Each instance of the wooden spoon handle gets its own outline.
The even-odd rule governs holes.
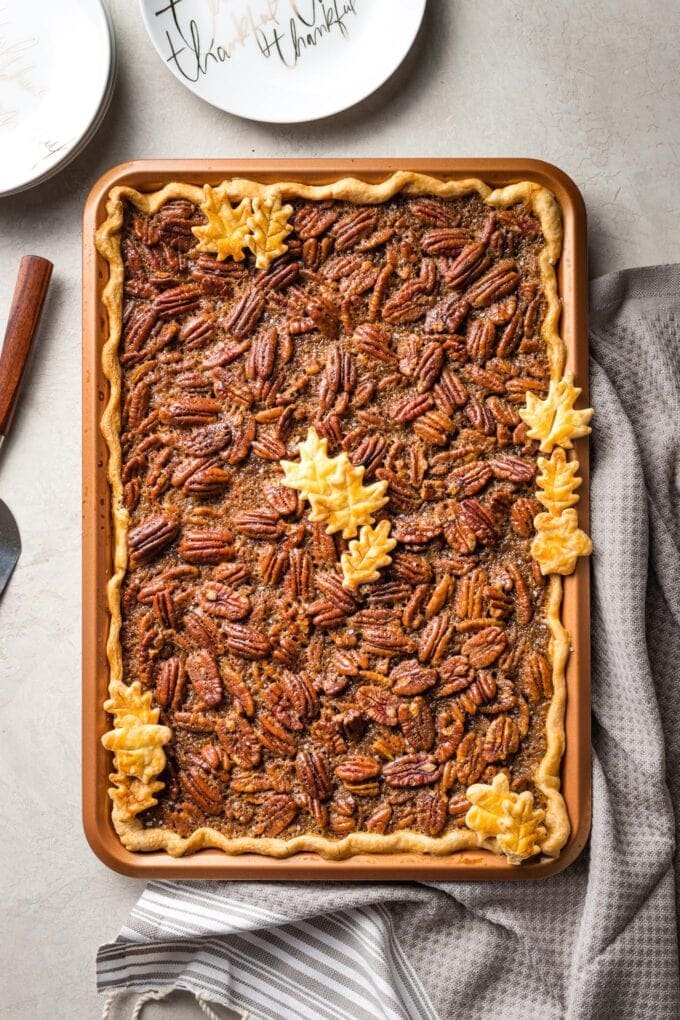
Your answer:
[[[8,432],[25,367],[40,317],[54,265],[42,257],[29,255],[22,258],[7,324],[4,342],[0,356],[0,438]]]

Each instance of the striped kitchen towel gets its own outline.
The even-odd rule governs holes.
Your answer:
[[[592,450],[593,610],[593,823],[589,849],[566,872],[541,882],[427,884],[159,882],[149,885],[116,941],[99,949],[98,985],[106,994],[135,990],[140,996],[133,1016],[139,1017],[145,1001],[179,989],[195,995],[197,1015],[216,1016],[219,1005],[256,1020],[422,1020],[488,1016],[498,1020],[589,1020],[608,1016],[621,1020],[678,1020],[680,1005],[676,900],[679,892],[675,847],[680,819],[680,584],[680,265],[617,273],[593,282],[591,294],[592,401],[597,411]],[[111,1019],[120,1015],[114,998],[106,1008]]]
[[[288,1018],[311,1020],[436,1020],[437,1016],[422,985],[396,937],[391,915],[382,903],[363,903],[360,891],[351,909],[300,918],[290,924],[290,915],[266,906],[275,887],[251,884],[248,901],[236,898],[228,882],[153,882],[148,885],[116,942],[101,948],[98,957],[99,989],[161,989],[171,976],[173,989],[191,991],[203,1007],[210,1001],[232,1008],[239,1016],[282,1020]],[[159,996],[139,996],[138,1005]],[[113,1016],[111,998],[108,1015]]]

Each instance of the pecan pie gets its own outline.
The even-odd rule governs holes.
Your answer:
[[[96,243],[111,269],[104,295],[110,333],[102,355],[111,393],[101,425],[108,444],[116,561],[109,591],[110,731],[102,738],[114,761],[110,792],[114,824],[126,848],[179,855],[207,847],[283,857],[307,849],[331,858],[409,850],[440,854],[481,846],[518,863],[536,854],[558,855],[570,831],[559,782],[569,638],[560,621],[562,579],[591,548],[574,511],[580,482],[571,440],[588,433],[591,411],[573,407],[580,392],[564,369],[555,269],[561,247],[560,209],[550,192],[529,181],[494,190],[477,180],[444,181],[401,171],[379,185],[348,179],[321,186],[230,179],[215,187],[175,183],[151,194],[115,187]]]

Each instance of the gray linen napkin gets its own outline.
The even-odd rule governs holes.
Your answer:
[[[609,275],[592,283],[591,392],[596,414],[592,448],[593,628],[593,825],[589,847],[565,873],[539,883],[333,884],[186,882],[150,883],[116,941],[98,951],[98,984],[102,991],[183,989],[196,993],[205,1013],[213,1002],[236,1009],[238,1015],[271,1020],[458,1017],[531,1018],[621,1018],[658,1020],[680,1016],[674,809],[680,815],[680,420],[680,266],[660,266]]]

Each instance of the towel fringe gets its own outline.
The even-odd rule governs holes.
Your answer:
[[[205,992],[198,991],[194,993],[197,1003],[201,1009],[210,1020],[222,1020],[212,1008],[210,1003],[215,1000],[209,1000]],[[228,1007],[236,1013],[241,1020],[251,1020],[249,1012],[237,1010],[234,1006]]]
[[[178,989],[171,987],[163,990],[156,989],[145,992],[136,999],[130,1020],[140,1020],[145,1005],[153,1001],[161,1001],[169,997]],[[213,1001],[208,998],[205,992],[200,991],[190,992],[194,997],[201,1011],[211,1020],[221,1020],[220,1016],[214,1011],[211,1005]],[[111,1011],[116,1000],[125,993],[115,989],[106,999],[102,1015],[102,1020],[111,1020]],[[241,1020],[252,1020],[250,1013],[246,1011],[241,1011],[233,1007],[229,1008],[236,1013]]]
[[[143,993],[136,1001],[134,1009],[132,1014],[130,1020],[140,1020],[141,1014],[146,1004],[152,1001],[160,1001],[169,997],[174,992],[175,988],[169,988],[165,990],[153,990]]]

